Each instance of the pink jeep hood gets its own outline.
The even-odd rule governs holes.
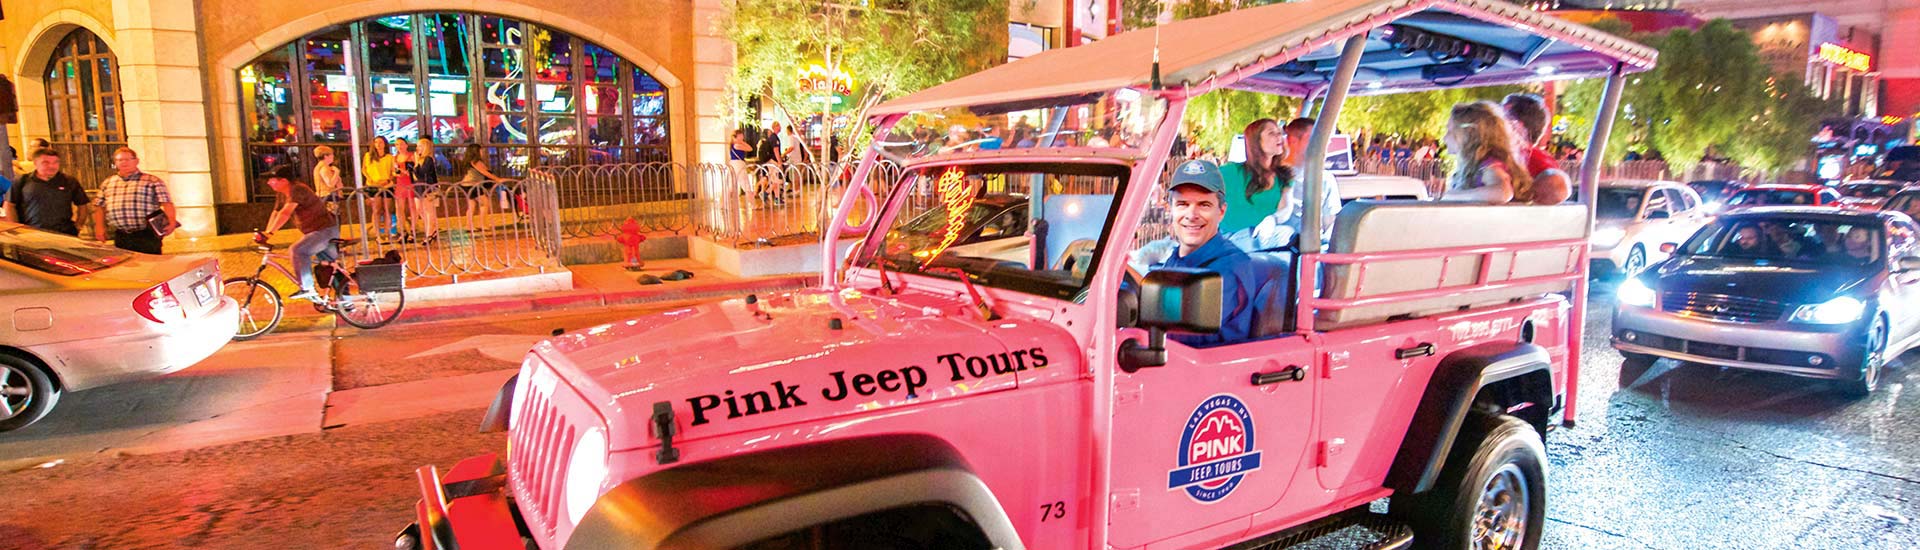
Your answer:
[[[1071,376],[1080,369],[1071,335],[1051,323],[1014,317],[985,321],[965,302],[934,295],[867,296],[855,291],[807,290],[764,297],[751,303],[744,299],[699,305],[566,334],[538,344],[532,352],[551,365],[607,419],[611,448],[619,450],[658,445],[648,422],[656,402],[671,403],[680,432],[675,441],[704,438],[1010,389],[1048,375]]]

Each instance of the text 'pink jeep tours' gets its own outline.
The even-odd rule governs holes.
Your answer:
[[[1209,271],[1152,268],[1168,249],[1164,173],[1189,98],[1225,87],[1320,100],[1320,118],[1305,158],[1322,158],[1346,96],[1570,78],[1609,78],[1590,150],[1603,150],[1624,74],[1652,67],[1653,50],[1495,0],[1304,0],[1175,23],[1019,60],[874,107],[875,135],[824,238],[825,273],[817,289],[695,306],[559,336],[536,345],[487,417],[512,432],[505,457],[475,456],[443,472],[421,467],[418,522],[400,535],[402,548],[1282,548],[1303,542],[1377,548],[1536,548],[1546,515],[1543,434],[1573,416],[1593,189],[1577,205],[1524,206],[1362,200],[1344,206],[1327,238],[1251,254],[1255,288],[1230,288]],[[1032,143],[991,140],[970,151],[905,151],[894,137],[953,127],[1031,128]],[[1196,349],[1166,335],[1218,331],[1224,309],[1251,303],[1251,339]],[[1304,227],[1320,227],[1321,168],[1304,173]],[[1267,302],[1223,299],[1223,292],[1273,297]],[[1587,164],[1579,181],[1592,182],[1598,165]],[[860,238],[840,255],[841,238]]]

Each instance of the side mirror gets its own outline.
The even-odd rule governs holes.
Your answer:
[[[1131,338],[1121,344],[1118,360],[1121,370],[1131,373],[1143,368],[1164,366],[1166,362],[1165,333],[1169,330],[1197,333],[1214,333],[1220,330],[1224,289],[1219,273],[1203,269],[1183,268],[1166,268],[1149,272],[1144,279],[1138,301],[1137,326],[1147,328],[1150,334],[1145,345]]]
[[[1658,248],[1660,252],[1670,254],[1677,250],[1678,243],[1662,243]]]
[[[1920,271],[1920,256],[1905,256],[1897,259],[1897,268],[1896,272],[1907,272]]]
[[[1650,220],[1669,219],[1671,216],[1670,212],[1663,210],[1655,210],[1648,212],[1646,218]]]

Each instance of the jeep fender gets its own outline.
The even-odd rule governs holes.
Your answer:
[[[1427,386],[1386,479],[1386,486],[1400,493],[1419,493],[1430,490],[1443,467],[1454,440],[1482,389],[1529,375],[1544,377],[1547,382],[1543,389],[1527,390],[1527,397],[1543,409],[1554,405],[1550,355],[1544,348],[1530,343],[1508,342],[1489,342],[1453,352],[1441,360]]]
[[[566,548],[704,549],[731,548],[799,529],[911,504],[942,503],[961,511],[997,549],[1024,549],[1011,521],[987,486],[973,474],[953,448],[932,436],[905,434],[856,438],[803,445],[683,465],[630,480],[601,495],[569,537]]]

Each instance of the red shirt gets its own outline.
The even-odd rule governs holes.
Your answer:
[[[1558,168],[1557,162],[1553,156],[1538,146],[1529,146],[1524,153],[1526,169],[1531,176],[1537,177],[1547,170]]]

